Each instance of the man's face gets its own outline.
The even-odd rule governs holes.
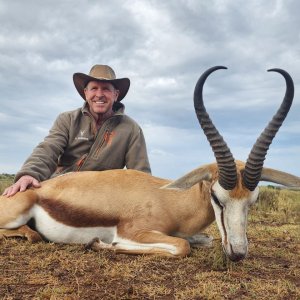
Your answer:
[[[112,109],[114,102],[118,99],[119,91],[115,89],[111,83],[106,82],[90,81],[84,90],[85,96],[87,101],[89,105],[90,111],[94,116],[99,114],[103,115],[112,113]]]

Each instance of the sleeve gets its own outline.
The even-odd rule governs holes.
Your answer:
[[[48,179],[53,173],[56,169],[59,156],[64,152],[64,150],[68,143],[69,130],[70,126],[70,117],[64,113],[59,115],[53,125],[48,134],[40,144],[34,149],[32,153],[25,162],[22,167],[20,171],[16,174],[15,181],[24,175],[29,175],[35,178],[40,181]]]
[[[125,160],[126,168],[139,170],[151,174],[151,170],[147,153],[146,145],[144,136],[141,128],[139,126],[134,132],[130,141],[127,153],[126,154]]]

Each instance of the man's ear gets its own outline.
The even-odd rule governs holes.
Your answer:
[[[86,94],[87,88],[84,88],[83,91],[86,99]]]
[[[120,93],[119,90],[116,89],[115,91],[116,95],[115,103],[116,102],[118,98]]]

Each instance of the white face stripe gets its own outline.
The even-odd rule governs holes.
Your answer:
[[[214,209],[215,214],[216,222],[218,226],[221,236],[223,243],[226,239],[226,231],[223,224],[222,219],[222,209],[213,201],[211,201],[212,205]]]
[[[215,212],[216,221],[222,238],[223,247],[228,256],[234,260],[246,256],[248,249],[248,244],[246,232],[248,211],[249,206],[254,203],[258,195],[259,189],[257,188],[252,192],[250,193],[248,198],[236,199],[230,197],[230,192],[221,187],[218,182],[213,184],[211,192],[212,193],[211,202]],[[218,201],[221,206],[219,208]],[[213,195],[215,195],[215,201]]]

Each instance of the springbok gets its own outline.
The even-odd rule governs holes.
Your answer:
[[[269,70],[280,73],[285,79],[287,88],[284,99],[279,109],[254,145],[246,163],[235,161],[228,147],[210,119],[203,104],[202,92],[204,83],[209,75],[216,70],[227,68],[218,66],[205,71],[195,86],[194,99],[196,114],[215,155],[216,162],[202,166],[173,182],[134,170],[113,170],[98,172],[75,172],[51,179],[43,182],[40,188],[20,192],[9,198],[2,196],[0,200],[0,227],[4,236],[21,234],[32,240],[37,240],[41,237],[57,243],[79,243],[88,244],[93,250],[110,249],[119,253],[140,254],[153,254],[184,257],[190,253],[190,245],[187,238],[201,232],[216,219],[221,236],[224,251],[231,260],[236,261],[243,259],[247,255],[248,245],[246,233],[248,209],[257,199],[259,192],[258,185],[259,181],[268,181],[288,186],[300,187],[300,178],[293,175],[276,170],[264,168],[263,164],[268,148],[290,109],[294,93],[293,81],[286,71],[279,69]],[[26,225],[33,218],[37,233],[30,230]]]

